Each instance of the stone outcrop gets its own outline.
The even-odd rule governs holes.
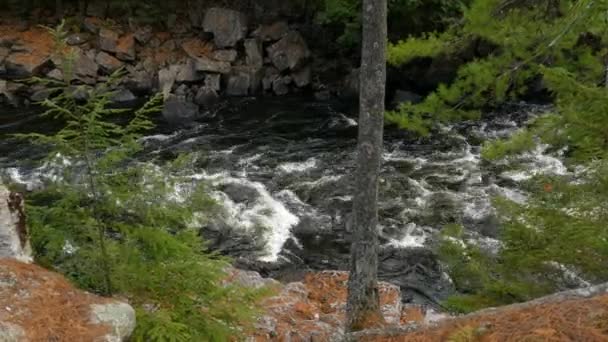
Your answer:
[[[10,259],[0,259],[0,330],[0,341],[7,342],[46,341],[88,341],[111,342],[127,341],[135,327],[135,311],[130,305],[113,300],[96,296],[76,289],[60,275],[46,270],[40,267]]]
[[[204,31],[213,33],[215,45],[220,48],[233,47],[246,36],[248,28],[247,18],[243,13],[229,9],[219,8],[211,8],[206,11],[203,22]]]
[[[27,230],[23,196],[19,193],[11,192],[0,183],[0,258],[10,258],[18,260],[22,262],[32,262],[32,253],[29,241],[29,235]]]

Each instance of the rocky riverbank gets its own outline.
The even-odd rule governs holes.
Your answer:
[[[107,81],[110,75],[120,69],[125,70],[112,100],[116,105],[125,106],[153,93],[162,92],[165,98],[164,117],[175,125],[186,125],[213,109],[222,97],[265,96],[279,96],[305,92],[326,98],[332,95],[331,88],[321,82],[318,69],[319,61],[313,62],[313,54],[299,27],[279,18],[262,24],[256,22],[245,13],[231,9],[215,7],[199,12],[196,20],[176,21],[166,30],[157,30],[153,26],[132,23],[120,24],[113,20],[87,17],[75,24],[66,25],[65,40],[74,57],[68,74],[65,63],[56,51],[55,37],[46,29],[36,25],[4,19],[0,22],[0,104],[22,107],[41,102],[52,93],[51,87],[29,82],[32,76],[71,82],[79,95],[86,98],[88,91],[100,83]],[[339,90],[334,86],[333,95]]]

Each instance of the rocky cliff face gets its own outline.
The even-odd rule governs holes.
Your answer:
[[[76,289],[60,275],[28,263],[33,261],[29,244],[22,195],[7,190],[0,183],[0,342],[50,341],[80,341],[117,342],[127,340],[135,328],[135,312],[132,307],[125,303],[93,295]]]
[[[245,13],[225,8],[209,8],[197,14],[201,22],[177,20],[170,25],[168,31],[158,31],[147,25],[129,24],[121,25],[94,17],[84,18],[82,23],[71,28],[66,40],[74,54],[71,83],[84,86],[85,91],[106,80],[110,74],[122,68],[126,73],[112,100],[119,105],[129,104],[138,97],[160,91],[173,102],[165,110],[165,116],[169,121],[177,123],[187,122],[214,105],[220,96],[282,95],[321,86],[313,84],[313,72],[311,68],[311,52],[306,41],[296,27],[292,27],[285,21],[278,20],[265,24],[256,24]],[[64,80],[67,74],[63,60],[55,53],[53,37],[44,29],[34,26],[25,28],[15,22],[4,19],[0,26],[0,102],[20,106],[43,100],[52,93],[41,86],[31,86],[22,80],[34,76]]]

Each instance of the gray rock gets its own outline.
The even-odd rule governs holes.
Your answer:
[[[310,66],[307,66],[291,74],[294,82],[296,86],[301,88],[310,85],[311,83],[312,76],[312,72]]]
[[[89,99],[90,95],[89,87],[85,86],[73,86],[75,85],[68,87],[68,91],[75,100],[83,102]]]
[[[112,95],[110,99],[110,100],[113,105],[122,106],[129,106],[133,104],[137,101],[137,97],[128,89],[123,88],[116,90]]]
[[[40,89],[35,91],[29,96],[30,101],[35,102],[41,102],[48,98],[54,91],[55,90],[47,89]]]
[[[100,51],[95,58],[95,61],[106,73],[110,74],[114,72],[123,66],[123,62],[103,51]]]
[[[199,88],[195,97],[195,103],[202,107],[207,107],[216,104],[220,98],[217,92],[213,89],[204,86]]]
[[[279,21],[269,25],[265,25],[261,26],[253,32],[252,36],[256,37],[266,42],[271,41],[277,41],[284,37],[289,32],[289,28],[288,24],[284,21]]]
[[[152,39],[153,35],[153,30],[151,26],[147,25],[136,30],[134,34],[134,37],[137,42],[143,45],[145,45]]]
[[[113,303],[109,304],[95,304],[91,305],[91,310],[90,321],[94,324],[105,325],[110,328],[110,332],[105,337],[104,342],[118,342],[127,341],[136,327],[136,317],[135,310],[130,305],[123,303]]]
[[[1,47],[0,45],[0,64],[3,64],[6,58],[11,53],[11,49],[10,49],[6,47]]]
[[[29,240],[29,234],[27,229],[24,202],[22,194],[9,191],[4,185],[0,184],[0,258],[10,258],[18,260],[22,262],[29,263],[33,261],[31,248]]]
[[[133,34],[128,34],[121,37],[118,41],[116,48],[116,57],[121,60],[126,61],[134,61],[136,58],[135,43],[135,39]]]
[[[247,288],[251,288],[258,289],[265,287],[271,286],[275,286],[279,287],[281,283],[273,279],[269,278],[263,278],[258,272],[252,271],[248,271],[237,269],[232,269],[227,272],[231,275],[231,283]]]
[[[0,80],[0,103],[4,102],[5,103],[9,104],[14,107],[18,107],[19,103],[19,101],[15,94],[13,90],[10,86],[10,83],[5,80],[1,79]]]
[[[209,8],[205,14],[203,22],[204,31],[213,33],[215,45],[221,48],[230,47],[234,47],[236,43],[245,38],[247,31],[247,20],[245,15],[240,12],[223,8]]]
[[[47,77],[54,80],[62,81],[64,80],[64,76],[62,71],[58,69],[54,69],[47,73]]]
[[[249,39],[245,40],[244,44],[246,56],[246,64],[252,66],[258,67],[262,67],[264,62],[263,54],[263,50],[261,42],[257,39]]]
[[[268,67],[266,68],[265,68],[263,77],[262,82],[262,86],[264,91],[268,91],[272,90],[273,82],[274,84],[275,79],[279,77],[280,73],[276,68],[272,67]]]
[[[261,68],[250,66],[235,66],[233,69],[233,75],[239,76],[242,80],[241,86],[244,86],[245,81],[243,80],[248,79],[247,83],[249,84],[248,89],[248,94],[254,94],[259,91],[263,76],[263,69]]]
[[[276,77],[272,84],[272,88],[275,94],[280,96],[285,95],[289,93],[289,86],[292,82],[292,78],[289,76],[284,76],[280,77]]]
[[[126,83],[127,88],[133,92],[141,94],[149,94],[154,87],[154,78],[153,74],[147,71],[144,70],[140,71],[135,71],[131,73],[129,77],[125,83]]]
[[[279,41],[268,48],[268,54],[273,64],[281,71],[289,69],[294,70],[300,67],[310,56],[310,51],[303,37],[297,31],[291,31]]]
[[[80,52],[77,58],[74,63],[73,71],[74,75],[74,78],[81,80],[84,84],[95,84],[99,67],[95,60],[86,54],[81,52]]]
[[[90,34],[83,32],[79,33],[75,33],[68,35],[66,39],[66,43],[71,46],[81,45],[88,42],[91,38]]]
[[[251,80],[250,76],[246,74],[240,73],[241,74],[229,75],[227,83],[226,94],[230,96],[244,96],[248,95],[251,84]]]
[[[25,341],[26,337],[25,332],[20,326],[6,322],[0,322],[0,342],[21,342]]]
[[[167,99],[175,83],[177,76],[178,71],[179,73],[179,66],[175,65],[159,70],[158,76],[160,89],[163,94],[164,98]]]
[[[208,72],[225,74],[230,73],[231,67],[230,63],[221,61],[217,61],[204,56],[199,57],[194,59],[195,63],[195,67],[196,71],[201,72]]]
[[[176,82],[195,82],[203,80],[204,76],[196,71],[195,64],[193,60],[189,60],[184,64],[178,65],[178,71],[176,75]]]
[[[112,53],[115,53],[117,48],[119,38],[119,34],[112,30],[105,28],[101,28],[99,32],[98,42],[98,46],[101,50]]]
[[[235,61],[236,61],[238,54],[236,50],[232,49],[227,49],[223,50],[217,50],[213,52],[213,58],[219,61],[227,62],[231,63]]]
[[[194,103],[188,102],[185,98],[172,95],[168,95],[170,96],[165,100],[162,115],[171,125],[178,126],[187,126],[192,124],[199,114],[199,107]]]
[[[207,74],[205,77],[204,86],[217,92],[221,90],[221,75],[219,74]]]
[[[98,34],[101,28],[102,21],[97,18],[92,17],[88,17],[84,19],[83,23],[84,29],[93,34]]]

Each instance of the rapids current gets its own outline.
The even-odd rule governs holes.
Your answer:
[[[189,172],[192,183],[205,182],[222,209],[220,214],[201,230],[210,247],[234,258],[236,265],[285,281],[297,279],[308,270],[349,269],[351,193],[356,184],[353,177],[357,127],[356,115],[343,105],[300,98],[275,98],[271,99],[243,99],[232,103],[220,112],[210,113],[195,127],[182,129],[160,126],[154,134],[144,138],[145,151],[142,160],[175,158],[179,152],[197,152],[202,157]],[[433,302],[443,298],[452,291],[452,286],[432,250],[437,240],[437,234],[446,224],[457,223],[465,227],[469,238],[488,248],[497,248],[499,228],[491,202],[493,196],[504,196],[523,203],[527,197],[519,184],[538,173],[563,174],[567,172],[557,153],[547,153],[543,147],[515,158],[494,163],[484,162],[480,156],[481,145],[485,140],[508,136],[521,127],[528,118],[544,111],[546,107],[518,104],[497,113],[488,113],[480,122],[466,122],[439,128],[430,138],[416,138],[402,131],[389,127],[386,131],[379,197],[380,233],[380,277],[402,287],[406,301]],[[33,165],[45,151],[7,137],[9,132],[40,130],[41,125],[28,121],[21,125],[0,125],[0,171],[8,181],[35,187],[47,178],[58,177],[62,163],[47,163],[42,168]],[[0,118],[19,117],[14,113],[0,109]]]

